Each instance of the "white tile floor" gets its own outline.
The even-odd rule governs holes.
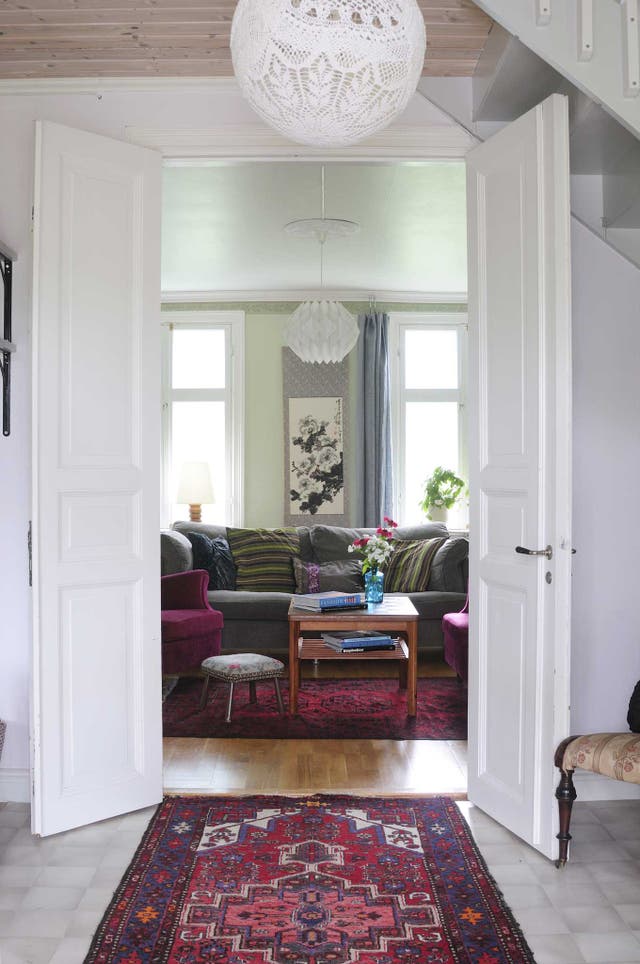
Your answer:
[[[640,802],[586,803],[576,802],[572,822],[573,842],[570,862],[562,872],[468,802],[460,805],[491,871],[522,928],[539,964],[599,964],[640,962]],[[0,964],[82,964],[92,936],[154,810],[146,810],[42,840],[30,836],[28,807],[20,804],[0,805]]]

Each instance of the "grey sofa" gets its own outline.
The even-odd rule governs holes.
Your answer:
[[[224,615],[223,650],[234,652],[285,652],[288,646],[288,622],[287,615],[291,597],[290,593],[214,590],[208,592],[209,603]],[[468,572],[468,543],[466,539],[448,539],[433,560],[428,591],[408,594],[420,614],[418,634],[419,651],[427,652],[434,657],[442,655],[443,645],[441,622],[443,614],[460,610],[465,603]],[[300,539],[300,557],[305,561],[323,563],[355,559],[346,549],[355,537],[374,532],[374,529],[353,529],[318,525],[298,528]],[[202,523],[176,522],[171,529],[161,531],[162,575],[193,569],[192,545],[184,533],[199,532],[211,538],[226,537],[226,528]],[[398,528],[395,537],[406,540],[448,537],[448,531],[442,523],[431,523],[426,525]]]

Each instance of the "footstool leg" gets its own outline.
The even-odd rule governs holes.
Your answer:
[[[274,679],[274,684],[276,696],[277,701],[280,714],[284,716],[284,710],[282,698],[279,684],[279,680],[276,676]]]
[[[249,681],[249,699],[250,703],[257,703],[256,690],[256,686],[255,681]]]
[[[228,700],[227,711],[225,720],[228,724],[231,720],[232,709],[233,701],[234,687],[234,683],[230,681],[229,688],[229,695]]]
[[[203,710],[206,704],[209,684],[211,676],[205,674],[201,696],[199,708],[201,710]]]

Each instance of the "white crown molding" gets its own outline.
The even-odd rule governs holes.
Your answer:
[[[0,95],[54,95],[79,93],[94,94],[123,91],[172,92],[170,91],[197,93],[240,93],[237,82],[234,77],[120,77],[111,78],[91,77],[77,78],[32,78],[0,79]]]
[[[30,800],[30,775],[28,769],[0,768],[0,800],[7,802],[17,802],[28,803]]]
[[[265,125],[244,124],[240,125],[225,125],[199,130],[188,129],[156,130],[133,127],[126,127],[126,138],[135,144],[157,150],[174,163],[188,162],[191,167],[198,157],[205,165],[218,159],[239,160],[250,158],[261,160],[296,160],[302,157],[359,161],[375,159],[388,160],[449,160],[463,158],[475,143],[474,138],[458,125],[438,125],[426,126],[394,125],[358,144],[329,150],[293,143]]]
[[[351,302],[366,302],[373,296],[371,290],[355,289],[324,288],[326,289],[245,290],[241,291],[163,291],[161,298],[163,304],[188,303],[273,302],[295,302],[309,300],[335,300]],[[435,304],[467,304],[467,293],[375,290],[375,300],[379,303]]]

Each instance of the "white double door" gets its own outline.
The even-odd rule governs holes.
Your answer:
[[[33,830],[46,835],[160,801],[162,789],[159,611],[159,291],[160,158],[152,152],[46,122],[38,127],[36,176],[34,307],[34,493]],[[552,816],[550,790],[552,743],[567,732],[569,439],[568,177],[566,107],[562,98],[552,98],[476,150],[469,156],[471,516],[470,798],[541,850],[551,853]],[[515,544],[536,548],[553,544],[553,561],[514,554]]]

